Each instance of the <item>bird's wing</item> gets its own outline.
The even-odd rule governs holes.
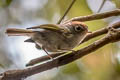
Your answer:
[[[65,32],[69,31],[63,27],[60,27],[60,25],[50,24],[45,24],[37,26],[33,27],[26,28],[28,29],[45,29],[54,31],[58,31],[63,32],[64,31]]]

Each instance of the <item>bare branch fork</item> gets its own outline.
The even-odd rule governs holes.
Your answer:
[[[99,40],[91,44],[90,45],[75,52],[73,52],[69,54],[67,54],[63,56],[57,58],[51,61],[49,61],[45,63],[35,66],[24,69],[12,70],[7,71],[1,74],[0,80],[23,80],[23,79],[35,74],[45,71],[49,70],[53,68],[62,66],[72,62],[84,56],[89,54],[89,53],[94,51],[100,48],[109,43],[114,42],[120,41],[120,30],[117,30],[117,28],[120,28],[120,22],[117,22],[107,27],[100,30],[94,32],[89,35],[88,35],[84,41],[88,41],[87,40],[98,36],[104,34],[108,32],[108,34],[106,36]],[[118,8],[118,10],[110,11],[112,12],[101,13],[98,15],[96,19],[99,19],[106,18],[106,16],[108,17],[120,15],[120,11]],[[89,21],[91,20],[89,19],[94,20],[95,20],[95,17],[93,18],[88,18],[88,20],[86,19],[86,21]],[[98,18],[98,17],[101,14],[105,17],[100,18],[102,17]],[[106,15],[107,13],[111,13],[113,14],[111,15]],[[85,17],[87,17],[87,16],[84,16],[83,19],[84,19],[83,21],[85,21]],[[112,15],[114,14],[113,12],[115,11],[115,15]],[[82,19],[80,16],[79,22],[81,18],[81,21]],[[116,15],[116,11],[118,12]],[[104,13],[105,15],[103,15]],[[92,14],[91,16],[93,16]],[[89,16],[90,17],[90,14]],[[112,28],[109,28],[110,27]]]

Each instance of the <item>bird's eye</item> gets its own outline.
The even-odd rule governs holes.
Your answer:
[[[75,31],[79,31],[83,30],[81,26],[76,26],[75,29]]]

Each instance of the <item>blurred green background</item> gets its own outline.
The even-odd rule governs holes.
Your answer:
[[[42,24],[49,23],[57,23],[57,22],[64,13],[67,8],[71,2],[73,0],[0,0],[0,72],[7,71],[5,70],[11,69],[15,69],[26,68],[25,65],[30,60],[40,56],[45,55],[44,51],[39,51],[35,49],[34,44],[28,43],[24,43],[24,40],[28,37],[8,37],[5,33],[5,31],[8,27],[23,28],[29,27]],[[44,72],[33,76],[26,79],[27,80],[120,80],[120,43],[118,42],[116,43],[112,43],[107,45],[88,55],[78,60],[64,66],[47,71]],[[77,0],[66,17],[65,20],[71,19],[71,18],[79,16],[83,16],[97,13],[98,10],[103,0]],[[94,31],[107,26],[108,25],[120,20],[120,16],[116,16],[118,17],[113,17],[105,19],[86,22],[85,22],[88,26],[90,31]],[[101,10],[100,13],[116,9],[116,8],[120,8],[120,0],[106,0],[104,5]],[[79,49],[88,45],[104,36],[105,35],[98,37],[91,40],[83,44],[75,49]]]

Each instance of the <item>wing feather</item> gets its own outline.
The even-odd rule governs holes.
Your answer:
[[[68,30],[63,27],[60,27],[60,25],[50,24],[45,24],[37,26],[33,27],[26,28],[28,29],[45,29],[55,31],[63,32],[67,32]]]

